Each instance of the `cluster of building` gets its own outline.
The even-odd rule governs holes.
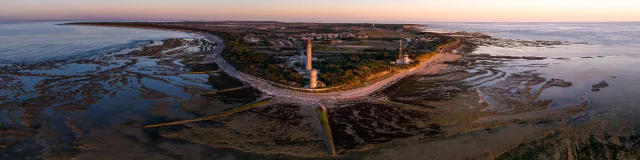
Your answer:
[[[283,46],[294,46],[295,44],[295,42],[291,40],[283,39],[278,39],[274,40],[270,40],[268,41],[270,45]]]
[[[253,36],[246,36],[242,38],[247,42],[254,43],[262,42],[263,40],[262,38],[258,38]]]
[[[289,34],[278,34],[271,36],[267,42],[271,45],[290,46],[294,46],[296,41],[302,41],[310,38],[320,40],[326,40],[346,38],[350,38],[363,39],[370,37],[366,34],[362,34],[346,32],[340,33],[311,33]],[[248,35],[243,37],[246,42],[257,43],[266,41],[258,35]]]
[[[287,27],[281,26],[271,25],[273,26],[259,26],[255,28],[261,30],[274,29],[279,29],[283,30],[288,28]]]
[[[416,37],[412,38],[404,38],[402,39],[408,43],[420,41],[423,41],[430,42],[438,39],[435,37]]]
[[[349,38],[357,38],[359,39],[368,38],[368,34],[362,34],[347,32],[342,32],[338,33],[310,33],[290,34],[279,34],[275,36],[280,37],[284,37],[285,39],[296,40],[302,40],[310,38],[320,40],[328,39]]]
[[[375,28],[375,24],[372,24],[372,26],[354,26],[338,27],[334,27],[330,29],[337,30],[348,30],[352,31],[367,30],[378,30],[378,28]]]
[[[271,39],[266,41],[269,43],[269,45],[278,46],[295,46],[295,40],[276,38],[278,39]],[[246,36],[242,38],[244,39],[244,41],[251,43],[261,43],[265,41],[263,38],[259,38],[254,36]]]

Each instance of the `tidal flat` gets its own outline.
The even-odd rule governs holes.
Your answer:
[[[618,159],[638,157],[638,134],[632,129],[638,118],[607,118],[614,115],[593,116],[604,111],[592,108],[603,103],[591,97],[579,96],[556,98],[555,94],[573,93],[575,88],[595,94],[606,93],[616,86],[618,77],[603,76],[608,80],[588,83],[544,71],[560,61],[573,61],[570,59],[553,59],[562,56],[526,55],[494,55],[492,51],[511,50],[511,46],[541,48],[581,46],[560,41],[522,41],[456,33],[447,36],[457,37],[465,40],[462,47],[453,52],[460,57],[435,62],[441,69],[435,72],[416,73],[366,97],[325,103],[327,124],[323,123],[316,109],[317,104],[270,96],[223,72],[206,55],[219,46],[200,39],[170,39],[146,42],[140,46],[126,49],[96,58],[9,64],[0,67],[0,151],[2,159],[42,159],[55,158],[101,159],[108,157],[117,159],[319,159],[418,159],[429,157],[436,159],[478,159],[559,158],[563,159],[608,158]],[[181,121],[185,122],[157,127],[146,126]],[[332,142],[326,141],[327,133],[331,135]],[[335,148],[335,155],[331,154],[329,148]],[[635,110],[628,110],[632,116]]]

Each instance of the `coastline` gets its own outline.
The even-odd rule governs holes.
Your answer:
[[[215,62],[220,68],[220,69],[239,80],[247,83],[253,87],[261,91],[267,95],[277,97],[294,100],[298,100],[317,103],[320,102],[333,102],[361,98],[392,85],[397,82],[406,77],[418,73],[422,74],[429,73],[435,73],[444,67],[441,63],[449,61],[455,61],[462,57],[447,53],[458,48],[462,42],[459,38],[452,44],[445,44],[446,46],[441,49],[437,55],[425,61],[421,61],[420,64],[408,69],[403,69],[399,72],[380,80],[375,81],[371,84],[348,89],[349,90],[329,91],[343,86],[330,87],[330,88],[309,89],[289,87],[273,82],[269,81],[241,72],[227,62],[221,55],[224,48],[224,40],[216,35],[205,33],[201,33],[197,31],[188,29],[181,29],[161,28],[134,26],[112,25],[78,24],[69,23],[64,25],[77,25],[103,27],[130,28],[173,31],[184,32],[191,34],[198,34],[203,36],[209,42],[222,47],[217,47],[208,55],[208,59]],[[455,45],[457,48],[450,48]]]
[[[407,76],[414,74],[423,70],[429,70],[433,71],[432,67],[437,67],[442,68],[442,66],[428,64],[435,64],[442,63],[441,59],[453,60],[454,61],[461,57],[457,56],[454,56],[458,58],[448,58],[454,55],[446,52],[456,49],[451,47],[461,43],[462,41],[458,39],[454,44],[451,44],[443,48],[438,55],[426,61],[422,62],[418,65],[409,69],[406,69],[389,77],[366,86],[343,91],[324,93],[315,93],[303,92],[276,87],[264,80],[262,80],[247,74],[239,71],[229,64],[222,58],[221,53],[224,46],[218,47],[211,53],[209,58],[218,64],[221,70],[240,80],[248,83],[257,89],[268,95],[281,98],[314,102],[333,102],[343,100],[354,99],[364,97],[393,84],[398,81]],[[217,45],[224,45],[223,40],[215,35],[205,35],[205,39]]]
[[[392,79],[396,74],[380,78],[389,82],[371,93],[353,88],[354,94],[365,96],[348,98],[346,93],[312,93],[281,88],[272,83],[242,72],[227,63],[229,72],[222,72],[222,65],[212,64],[217,61],[226,61],[221,55],[225,46],[223,36],[199,32],[196,40],[172,40],[196,47],[203,45],[209,50],[198,52],[165,41],[146,45],[151,48],[129,53],[111,55],[114,59],[80,60],[63,64],[77,63],[84,68],[106,65],[115,60],[123,60],[121,67],[112,69],[105,67],[92,74],[38,74],[35,69],[72,71],[79,67],[50,69],[45,66],[37,66],[29,69],[32,73],[12,73],[3,77],[7,91],[18,91],[14,84],[27,84],[41,77],[47,79],[40,84],[33,83],[39,90],[25,92],[38,95],[22,102],[6,96],[11,102],[1,111],[7,114],[14,125],[21,125],[16,130],[29,134],[33,126],[44,126],[35,133],[23,137],[39,137],[53,135],[77,135],[76,140],[54,144],[25,141],[21,144],[41,144],[52,149],[68,147],[81,154],[76,158],[89,159],[87,155],[107,154],[131,158],[117,153],[146,155],[152,154],[173,154],[181,149],[194,151],[190,146],[206,146],[221,150],[221,155],[230,153],[242,157],[272,157],[276,159],[327,158],[326,149],[343,159],[419,159],[426,156],[444,159],[475,159],[494,158],[517,159],[519,154],[541,149],[549,151],[548,145],[531,147],[540,141],[562,141],[566,143],[550,143],[551,147],[569,151],[577,155],[586,155],[571,147],[586,145],[572,140],[590,135],[589,130],[613,126],[620,120],[622,125],[635,124],[636,116],[594,120],[582,123],[585,118],[604,118],[589,112],[602,110],[602,103],[611,104],[617,103],[587,96],[582,97],[554,95],[583,91],[593,96],[613,95],[621,89],[621,81],[633,78],[630,74],[615,73],[614,77],[607,78],[611,73],[600,74],[584,79],[561,75],[548,70],[557,69],[559,64],[590,62],[597,64],[605,58],[597,57],[560,60],[550,57],[521,57],[517,55],[493,55],[504,52],[482,52],[473,48],[478,41],[462,38],[466,44],[452,54],[438,54],[428,61],[415,65],[427,64],[421,68],[411,68],[413,73]],[[56,95],[67,97],[90,97],[62,105],[53,104]],[[145,125],[169,122],[174,124],[181,119],[180,126],[149,129]],[[618,141],[616,131],[600,131],[608,137],[602,144],[619,146],[606,140]],[[18,153],[21,145],[0,143],[0,147]],[[618,110],[637,112],[628,106],[604,106]],[[121,143],[144,149],[121,151]],[[321,118],[314,107],[319,104],[327,107]],[[68,94],[65,86],[80,88],[79,92]],[[76,115],[58,119],[47,114],[48,110],[54,110],[55,116]],[[261,92],[249,85],[263,87],[272,93]],[[178,144],[164,144],[166,139],[182,141]],[[139,94],[142,98],[132,98],[130,92],[140,90],[133,95]],[[196,159],[189,153],[175,155]],[[199,59],[174,54],[183,52]],[[308,99],[285,98],[298,95]],[[45,127],[54,123],[62,128]],[[200,153],[207,154],[215,151],[207,150]],[[330,134],[333,144],[327,143]],[[149,136],[158,137],[148,142]],[[59,139],[45,138],[46,142]],[[237,88],[229,92],[215,93]],[[617,113],[605,110],[606,114]],[[165,149],[158,150],[156,144]],[[126,102],[131,98],[134,104]],[[270,99],[263,103],[260,99]]]

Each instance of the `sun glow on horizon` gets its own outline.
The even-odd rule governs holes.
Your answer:
[[[444,1],[428,0],[424,1],[416,0],[407,0],[402,2],[383,0],[357,0],[349,1],[327,0],[319,2],[275,0],[268,1],[248,0],[215,0],[211,1],[189,0],[176,1],[168,0],[138,0],[134,1],[116,0],[107,1],[91,0],[61,0],[57,1],[41,0],[5,0],[0,8],[0,20],[263,20],[286,21],[374,21],[443,22],[457,21],[462,22],[543,22],[560,21],[565,22],[588,21],[640,21],[640,1],[634,0],[612,0],[608,1],[592,0],[530,0],[524,1],[502,0],[487,0],[483,1],[465,0],[452,0]]]

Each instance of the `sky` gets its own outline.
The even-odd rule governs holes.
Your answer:
[[[313,22],[400,22],[596,22],[619,21],[640,21],[640,0],[309,0],[305,1],[301,0],[0,0],[0,20],[181,20],[204,21],[239,20],[284,21]]]

